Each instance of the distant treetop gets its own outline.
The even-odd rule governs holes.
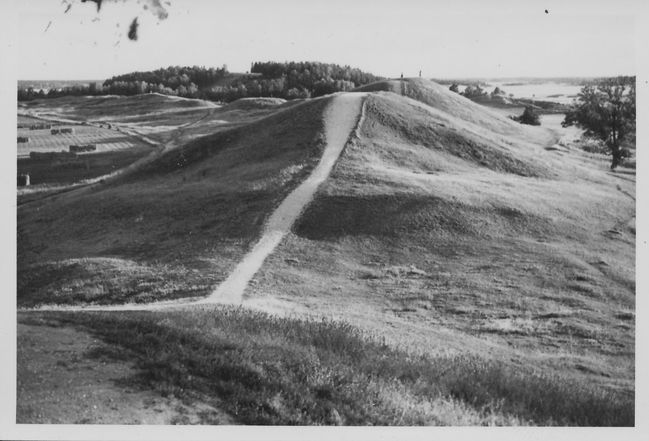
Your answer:
[[[19,100],[68,95],[99,95],[106,94],[131,95],[154,92],[163,94],[228,102],[245,97],[277,97],[287,99],[305,98],[319,96],[340,91],[349,91],[356,87],[383,79],[382,78],[349,66],[316,62],[254,62],[251,66],[250,74],[229,74],[226,64],[219,68],[206,68],[202,66],[172,66],[151,71],[135,72],[114,76],[108,79],[102,84],[85,87],[51,89],[47,94],[27,89],[19,89],[18,96]]]

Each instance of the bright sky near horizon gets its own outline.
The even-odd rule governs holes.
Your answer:
[[[248,71],[251,62],[271,60],[319,61],[350,65],[382,76],[416,76],[420,69],[425,77],[605,76],[636,73],[636,45],[634,10],[642,2],[630,0],[612,2],[582,1],[436,1],[334,0],[320,1],[278,0],[272,1],[250,0],[223,1],[193,0],[104,0],[98,13],[95,3],[76,0],[32,0],[16,2],[16,69],[20,79],[103,79],[118,74],[173,65],[227,66],[231,72]],[[138,41],[130,41],[126,35],[131,21],[135,16],[140,24]],[[164,7],[168,18],[160,18],[156,5]]]

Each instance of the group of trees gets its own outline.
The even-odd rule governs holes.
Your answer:
[[[477,85],[468,85],[461,94],[466,97],[470,99],[475,98],[486,96],[488,95],[488,92],[482,88],[481,88],[479,84]]]
[[[50,89],[46,94],[43,90],[25,89],[18,89],[18,97],[20,101],[38,98],[48,98],[69,95],[103,95],[107,94],[132,95],[154,92],[163,94],[228,102],[245,97],[276,97],[290,99],[314,97],[340,91],[348,91],[356,87],[376,81],[382,78],[348,66],[315,62],[257,62],[252,64],[250,74],[241,75],[229,74],[225,65],[220,68],[190,67],[181,67],[175,66],[144,72],[135,72],[113,77],[99,84]]]
[[[103,86],[110,88],[116,83],[124,82],[127,83],[134,83],[143,82],[150,85],[166,87],[176,91],[181,85],[188,87],[193,84],[200,89],[211,86],[228,74],[227,66],[224,65],[220,68],[207,68],[200,66],[186,67],[172,66],[151,71],[129,73],[112,77],[104,82]]]
[[[342,66],[335,64],[315,62],[256,62],[251,65],[250,75],[239,76],[227,85],[213,87],[203,91],[203,96],[208,99],[228,102],[234,100],[245,97],[277,97],[290,100],[300,98],[315,97],[341,91],[348,91],[365,84],[380,80],[381,78],[349,66]]]
[[[356,87],[378,81],[382,78],[349,66],[342,66],[335,64],[316,62],[254,62],[251,67],[251,73],[261,74],[264,79],[286,77],[287,88],[304,87],[308,89],[316,89],[318,83],[329,83],[339,81],[349,84],[353,84]]]
[[[479,83],[473,85],[469,84],[464,90],[465,91],[460,92],[458,83],[453,83],[449,88],[449,90],[462,95],[470,99],[476,98],[487,97],[493,98],[507,95],[504,91],[498,87],[495,87],[493,91],[489,93],[481,87]]]
[[[625,142],[635,142],[636,115],[636,96],[635,77],[619,77],[600,81],[597,85],[590,84],[583,87],[579,93],[576,101],[567,113],[562,123],[564,127],[575,125],[584,129],[585,136],[602,141],[611,153],[612,158],[611,169],[616,168],[628,152],[623,147]]]
[[[526,106],[523,113],[517,117],[512,115],[511,119],[518,122],[522,124],[533,125],[537,126],[541,124],[540,120],[540,116],[534,108],[530,106]]]

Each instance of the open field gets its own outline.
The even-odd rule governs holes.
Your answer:
[[[626,168],[610,173],[606,157],[587,154],[570,142],[571,135],[550,118],[548,127],[526,127],[428,80],[383,81],[361,88],[364,118],[325,181],[244,291],[242,308],[178,305],[170,309],[136,312],[28,311],[18,314],[23,334],[42,346],[46,332],[77,332],[101,340],[98,350],[80,353],[82,364],[99,355],[112,364],[127,360],[131,369],[118,387],[132,387],[180,400],[190,416],[179,422],[270,424],[634,425],[635,382],[635,172]],[[18,305],[23,308],[136,303],[208,296],[257,242],[269,217],[289,193],[311,175],[327,143],[325,114],[332,97],[285,103],[271,100],[241,101],[220,108],[147,95],[131,113],[118,115],[118,98],[34,104],[30,111],[68,119],[87,118],[145,132],[160,142],[176,140],[158,156],[107,183],[20,206],[18,213]],[[66,421],[66,417],[37,417],[38,400],[25,392],[22,404],[24,422]],[[35,354],[25,354],[22,363],[29,366]],[[186,409],[205,409],[203,416]],[[87,422],[100,421],[96,413]]]

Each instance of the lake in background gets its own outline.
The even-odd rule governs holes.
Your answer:
[[[489,80],[487,86],[480,86],[490,93],[497,87],[504,91],[507,95],[513,94],[515,98],[525,98],[556,102],[563,104],[570,104],[582,88],[582,86],[578,85],[564,83],[552,82],[541,83],[537,82],[529,83],[510,81],[505,80],[497,81]],[[464,91],[466,85],[460,83],[459,90]]]

